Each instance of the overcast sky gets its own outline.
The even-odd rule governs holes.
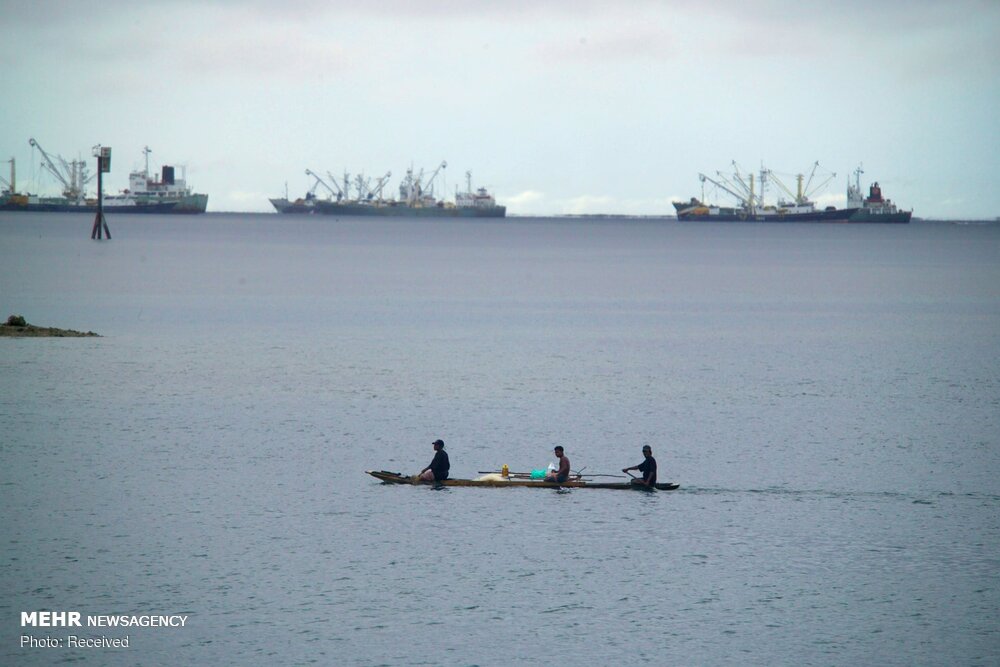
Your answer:
[[[591,2],[584,0],[421,1],[217,0],[100,1],[0,0],[0,159],[17,158],[19,189],[58,191],[33,161],[28,138],[65,157],[88,156],[95,143],[113,147],[113,171],[105,185],[114,192],[127,186],[129,169],[141,166],[143,145],[152,148],[151,165],[182,164],[195,191],[209,193],[209,211],[267,211],[269,196],[301,196],[312,185],[304,170],[392,175],[393,191],[408,165],[429,170],[447,159],[444,185],[451,196],[467,170],[515,214],[613,213],[672,214],[671,200],[702,196],[698,173],[729,172],[734,159],[745,171],[767,166],[789,181],[819,160],[821,172],[838,174],[817,199],[823,204],[844,204],[847,176],[863,162],[863,186],[878,179],[886,195],[919,217],[992,219],[1000,214],[1000,1],[757,1]]]

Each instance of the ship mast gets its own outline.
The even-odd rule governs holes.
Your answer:
[[[864,200],[860,187],[860,176],[864,173],[861,163],[854,171],[855,179],[855,185],[851,184],[849,175],[847,182],[847,205],[849,208],[854,207],[859,207],[863,206]]]

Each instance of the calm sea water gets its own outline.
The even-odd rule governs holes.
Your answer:
[[[31,323],[100,332],[102,339],[0,339],[0,497],[3,509],[0,563],[0,663],[21,665],[288,664],[355,665],[658,664],[725,665],[997,665],[1000,652],[1000,225],[914,224],[906,226],[704,225],[618,220],[409,221],[210,215],[193,218],[112,217],[113,241],[91,242],[88,216],[0,214],[0,315],[23,314]],[[641,445],[652,444],[663,477],[683,485],[674,493],[389,487],[363,474],[367,468],[414,473],[429,462],[438,436],[446,441],[455,477],[508,465],[515,471],[546,466],[561,443],[576,469],[610,474],[641,461]],[[184,628],[21,628],[20,612],[47,609],[95,614],[187,614]],[[23,635],[131,637],[129,649],[20,648]]]

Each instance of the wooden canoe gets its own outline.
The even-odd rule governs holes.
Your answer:
[[[421,485],[433,485],[463,487],[515,487],[538,488],[578,488],[651,490],[625,482],[596,482],[581,480],[571,480],[561,483],[549,482],[534,480],[509,478],[505,480],[495,480],[448,479],[438,482],[431,482],[419,480],[414,477],[387,471],[366,471],[366,473],[388,484]],[[676,490],[680,484],[671,483],[658,483],[654,486],[659,490]]]

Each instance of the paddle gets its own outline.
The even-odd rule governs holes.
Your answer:
[[[601,477],[624,478],[624,475],[612,474],[598,474],[594,473],[590,474],[583,474],[580,472],[576,472],[572,474],[577,477],[586,478],[597,477]],[[511,477],[520,478],[524,477],[529,478],[531,477],[531,473],[523,472],[514,472],[512,471],[507,474]],[[501,474],[500,471],[477,471],[478,474]]]
[[[630,472],[626,470],[625,472],[632,478],[632,480],[640,481],[640,478],[637,477]],[[646,486],[644,483],[642,486]],[[653,488],[651,487],[646,487],[649,488]]]

